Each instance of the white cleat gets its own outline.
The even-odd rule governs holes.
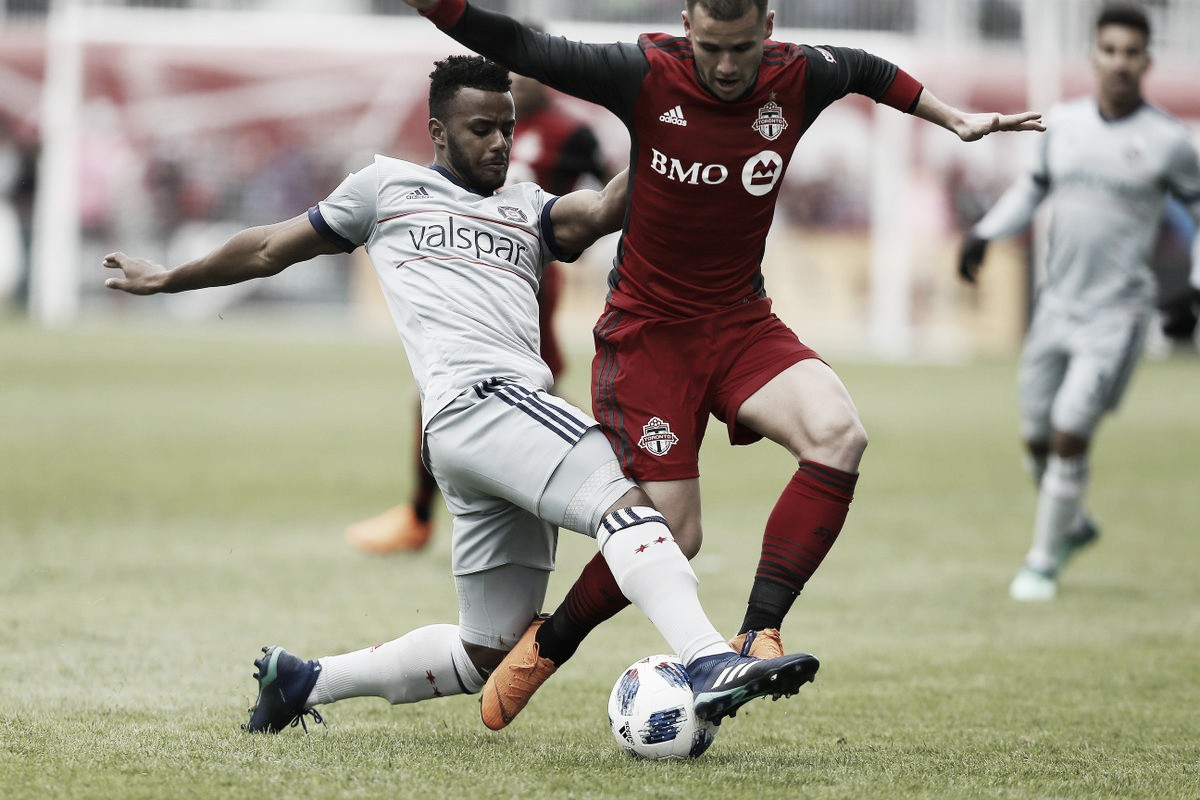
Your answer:
[[[1043,602],[1055,599],[1057,592],[1057,583],[1055,577],[1035,570],[1028,567],[1022,567],[1010,584],[1009,592],[1012,599],[1025,602]]]

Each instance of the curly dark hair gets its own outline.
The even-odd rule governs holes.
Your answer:
[[[453,55],[435,63],[435,69],[430,73],[429,106],[429,117],[443,119],[448,106],[460,89],[468,88],[501,93],[510,91],[511,82],[507,70],[495,63],[480,56]]]

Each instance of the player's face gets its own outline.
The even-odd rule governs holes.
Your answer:
[[[1092,58],[1098,79],[1102,104],[1113,109],[1129,109],[1140,103],[1142,78],[1151,65],[1146,38],[1139,30],[1123,25],[1111,24],[1105,26],[1098,31]]]
[[[480,190],[492,191],[501,187],[506,179],[515,125],[515,113],[513,99],[509,93],[491,92],[463,87],[450,104],[444,126],[446,167],[467,185]]]
[[[722,101],[734,101],[746,93],[754,86],[763,54],[763,43],[772,33],[774,12],[770,11],[760,20],[757,8],[752,7],[740,19],[728,21],[715,20],[703,6],[698,4],[691,14],[683,11],[683,23],[686,36],[693,45],[696,72],[701,83]]]

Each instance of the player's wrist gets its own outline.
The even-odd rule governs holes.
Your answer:
[[[432,7],[418,12],[432,22],[440,29],[446,29],[452,27],[460,19],[466,8],[466,0],[440,0]]]

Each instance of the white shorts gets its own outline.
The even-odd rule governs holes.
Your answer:
[[[500,650],[510,650],[529,626],[530,622],[542,609],[550,571],[509,564],[455,577],[455,585],[459,600],[459,637],[467,643]]]
[[[594,536],[603,512],[636,484],[623,476],[613,452],[595,420],[567,402],[540,389],[512,383],[489,381],[463,393],[427,423],[424,446],[427,463],[453,516],[452,564],[454,575],[464,575],[509,563],[552,571],[559,525]]]
[[[1071,319],[1060,308],[1044,303],[1037,307],[1022,351],[1018,373],[1018,389],[1022,434],[1026,441],[1048,441],[1053,430],[1091,439],[1102,415],[1117,408],[1141,355],[1150,318],[1149,311],[1122,308],[1099,311],[1087,319]]]

